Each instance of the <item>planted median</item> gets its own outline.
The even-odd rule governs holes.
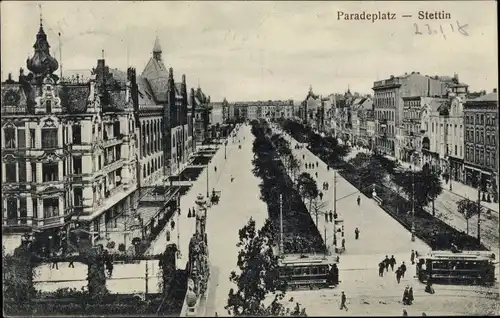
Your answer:
[[[253,148],[254,156],[253,163],[254,167],[253,171],[254,175],[262,179],[262,183],[260,184],[261,198],[267,205],[269,218],[272,224],[274,236],[273,241],[277,245],[279,241],[280,217],[280,193],[282,196],[282,213],[283,217],[284,249],[284,253],[324,253],[325,247],[322,238],[307,209],[287,172],[290,163],[284,164],[272,139],[272,133],[266,121],[252,121],[252,132],[255,137]]]

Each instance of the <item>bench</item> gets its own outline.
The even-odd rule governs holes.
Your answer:
[[[382,205],[382,200],[381,198],[377,196],[374,196],[372,197],[373,199],[379,206]]]

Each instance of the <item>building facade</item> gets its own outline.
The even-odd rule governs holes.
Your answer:
[[[418,71],[410,74],[406,73],[405,75],[396,77],[392,76],[388,79],[374,82],[373,90],[374,92],[374,107],[376,130],[376,136],[375,140],[378,151],[400,159],[402,145],[405,139],[400,136],[402,131],[404,102],[403,97],[417,96],[440,97],[446,94],[447,90],[447,84],[452,78],[435,76],[433,77],[421,75]]]
[[[261,118],[273,119],[282,118],[290,118],[294,117],[294,105],[293,100],[277,100],[273,101],[269,100],[270,101],[249,101],[228,103],[229,111],[231,118],[238,120],[251,120]]]
[[[130,195],[137,187],[135,150],[136,146],[135,134],[136,124],[130,90],[126,78],[117,77],[100,60],[88,81],[60,78],[54,74],[58,67],[58,61],[49,54],[49,42],[41,24],[36,38],[34,55],[27,60],[28,75],[21,68],[18,82],[13,81],[11,76],[2,86],[2,176],[3,230],[22,231],[33,230],[51,235],[55,235],[73,225],[72,221],[82,223],[82,228],[92,233],[97,233],[106,228],[106,222],[130,207]]]
[[[495,88],[493,92],[465,102],[464,107],[465,139],[465,183],[475,187],[480,186],[482,191],[486,191],[494,195],[494,199],[498,201],[498,163],[499,159],[498,148],[498,94]]]

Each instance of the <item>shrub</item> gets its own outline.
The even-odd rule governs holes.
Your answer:
[[[126,248],[124,243],[120,243],[118,247],[118,250],[121,252],[125,252]]]
[[[114,249],[116,244],[115,243],[114,241],[109,241],[111,242],[108,242],[106,247],[109,249]]]

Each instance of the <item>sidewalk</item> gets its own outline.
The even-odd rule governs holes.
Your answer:
[[[207,170],[209,174],[208,191],[211,192],[221,175],[226,162],[224,158],[224,147],[218,149],[206,168],[202,172],[185,195],[181,196],[180,201],[180,215],[176,213],[173,218],[176,224],[170,236],[170,241],[167,241],[166,232],[169,227],[165,227],[159,234],[156,240],[152,242],[150,247],[147,253],[156,254],[164,252],[166,245],[170,243],[176,243],[180,252],[178,255],[177,264],[177,269],[185,269],[189,255],[189,243],[196,229],[196,218],[188,218],[188,210],[196,207],[195,202],[198,194],[202,194],[206,200],[207,184]],[[227,148],[227,158],[231,155],[232,150],[234,149],[233,144],[230,139]],[[215,172],[214,167],[217,167],[217,172]]]

